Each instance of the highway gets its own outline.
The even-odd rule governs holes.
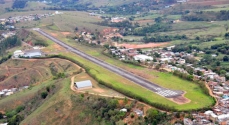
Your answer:
[[[107,63],[103,61],[89,55],[77,49],[72,47],[57,39],[45,32],[38,28],[36,28],[32,29],[38,32],[49,39],[63,47],[69,51],[70,51],[90,61],[107,69],[117,74],[122,76],[131,81],[137,84],[154,92],[162,96],[170,98],[178,96],[179,96],[184,93],[183,92],[178,90],[172,90],[164,88],[145,79],[141,77],[127,71],[110,64]]]

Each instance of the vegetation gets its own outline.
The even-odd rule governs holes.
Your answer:
[[[27,0],[15,0],[12,6],[13,9],[17,9],[17,8],[21,9],[25,7],[27,2]]]
[[[187,36],[186,35],[182,35],[170,36],[167,35],[163,36],[157,35],[159,36],[148,37],[146,36],[143,38],[144,42],[148,43],[151,42],[166,42],[176,40],[183,40],[187,39]]]
[[[1,40],[0,47],[0,55],[3,56],[6,52],[6,50],[14,47],[17,46],[21,45],[21,41],[19,40],[17,36],[11,36],[13,37],[9,37],[5,39],[2,41]]]
[[[212,11],[203,11],[191,13],[186,15],[182,16],[183,19],[189,21],[219,21],[228,20],[229,18],[229,11],[225,10],[222,10],[218,12]]]
[[[146,98],[143,96],[139,95],[139,93],[136,93],[130,90],[126,90],[125,88],[119,87],[113,83],[114,84],[110,84],[110,82],[106,81],[110,79],[111,78],[106,77],[107,80],[102,79],[97,75],[99,74],[94,72],[96,71],[93,69],[88,69],[90,68],[86,65],[81,63],[82,62],[77,61],[71,57],[60,55],[52,55],[54,56],[49,56],[52,58],[61,58],[69,60],[77,64],[85,69],[90,76],[91,76],[101,84],[113,89],[119,92],[132,98],[134,98],[140,101],[145,102],[157,108],[164,110],[171,111],[175,111],[179,109],[174,108],[174,107],[164,103],[159,103],[156,101],[152,101],[152,95],[150,98]],[[123,85],[124,84],[118,83],[115,84]],[[158,98],[158,96],[153,96],[154,98]],[[192,108],[189,110],[193,110]],[[153,93],[151,92],[150,92],[151,94]],[[177,107],[180,108],[180,106]],[[198,109],[196,108],[195,108],[196,110]],[[140,89],[139,87],[138,90]],[[147,92],[149,91],[144,91]],[[215,99],[210,99],[213,100]],[[188,110],[190,109],[185,109]],[[134,89],[133,87],[132,89]],[[161,99],[163,99],[162,97]],[[101,74],[100,75],[101,77]]]

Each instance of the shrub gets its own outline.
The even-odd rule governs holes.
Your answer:
[[[41,96],[44,100],[47,96],[49,94],[46,92],[42,92],[41,95]]]

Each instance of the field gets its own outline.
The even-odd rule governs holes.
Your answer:
[[[166,43],[155,43],[141,44],[142,43],[136,44],[138,43],[130,44],[124,44],[126,43],[122,44],[118,44],[117,46],[122,47],[136,49],[140,48],[138,49],[145,48],[153,48],[166,46],[169,44],[165,42]]]
[[[225,0],[216,0],[218,1],[212,0],[189,0],[188,3],[192,4],[205,5],[218,5],[229,4],[229,1]]]
[[[186,104],[180,105],[173,102],[156,94],[129,81],[118,75],[114,74],[107,70],[80,57],[74,54],[67,52],[60,53],[62,54],[75,59],[83,64],[89,68],[90,70],[89,69],[90,74],[94,74],[96,78],[104,81],[110,83],[117,88],[122,89],[124,89],[131,92],[135,92],[138,95],[144,97],[152,102],[160,103],[165,105],[172,106],[180,110],[186,110],[206,107],[212,105],[214,100],[210,97],[205,95],[201,90],[198,85],[181,79],[172,75],[173,74],[166,73],[162,73],[152,70],[136,66],[129,64],[125,64],[121,62],[103,55],[101,52],[104,49],[93,47],[93,50],[91,47],[83,45],[67,39],[63,37],[60,33],[53,31],[48,31],[57,34],[58,38],[63,40],[67,43],[87,53],[107,62],[120,67],[150,80],[151,81],[156,83],[164,87],[166,87],[178,90],[182,90],[186,91],[185,97],[193,101],[190,101],[192,102]],[[206,100],[202,103],[201,100]],[[113,74],[111,78],[111,75],[108,74]],[[144,96],[144,95],[148,95],[149,96]],[[170,81],[169,83],[167,82]],[[188,85],[189,87],[186,86]]]
[[[87,3],[91,3],[93,7],[94,6],[98,7],[103,6],[114,6],[121,5],[134,2],[135,1],[140,1],[138,0],[98,0],[100,1],[96,0],[86,0],[79,2],[83,4]]]

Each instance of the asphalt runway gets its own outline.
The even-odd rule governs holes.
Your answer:
[[[32,29],[38,32],[49,39],[63,47],[69,51],[70,51],[86,59],[111,71],[126,78],[127,79],[139,85],[152,91],[161,96],[169,98],[173,98],[179,96],[183,94],[183,91],[177,90],[173,90],[165,88],[162,87],[147,80],[141,77],[120,68],[113,65],[107,63],[103,61],[89,55],[77,49],[72,47],[57,39],[45,32],[38,28],[36,28]]]

